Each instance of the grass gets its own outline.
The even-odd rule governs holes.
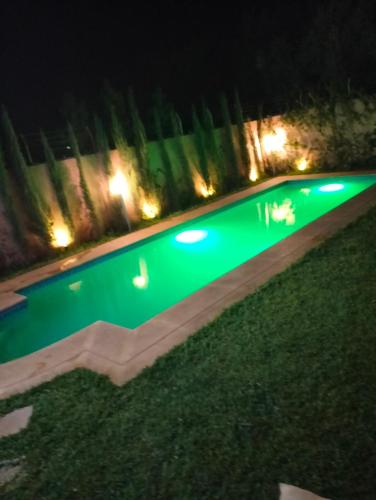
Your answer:
[[[269,500],[278,498],[278,482],[291,483],[335,500],[374,500],[376,488],[376,328],[375,321],[376,299],[376,208],[310,254],[240,303],[227,310],[217,319],[122,388],[115,387],[106,378],[84,370],[75,371],[22,395],[0,402],[0,414],[24,405],[34,404],[34,412],[29,428],[18,435],[1,440],[0,460],[25,456],[26,473],[14,486],[0,493],[3,499],[164,499],[244,499]]]

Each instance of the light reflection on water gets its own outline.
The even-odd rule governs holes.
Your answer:
[[[139,258],[139,266],[140,274],[136,276],[133,277],[132,282],[135,287],[139,289],[145,289],[148,287],[149,281],[149,277],[148,270],[146,262],[143,258]]]
[[[260,202],[256,205],[258,217],[259,222],[264,222],[266,227],[270,228],[270,219],[277,223],[284,223],[288,226],[293,226],[296,221],[295,207],[291,199],[285,199],[282,203],[278,204],[277,202],[269,203],[264,203],[264,209],[262,209]],[[264,219],[262,218],[264,213]]]
[[[73,271],[47,283],[19,291],[28,298],[27,307],[0,319],[0,363],[19,357],[47,346],[98,320],[105,321],[133,329],[280,241],[375,183],[375,176],[359,176],[342,179],[331,178],[330,182],[335,185],[341,183],[345,188],[334,191],[320,191],[321,187],[328,185],[328,181],[298,181],[284,184],[179,226],[139,245],[135,245],[113,255]],[[73,258],[65,261],[64,270],[72,263]]]

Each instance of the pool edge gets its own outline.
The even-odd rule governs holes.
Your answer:
[[[223,310],[251,293],[275,275],[281,272],[311,249],[360,216],[376,203],[376,186],[374,185],[339,206],[245,263],[133,330],[98,321],[61,341],[29,355],[0,365],[0,400],[33,387],[51,379],[58,375],[79,367],[86,368],[107,375],[115,384],[123,384],[172,348],[183,341],[205,324],[217,317]],[[303,176],[284,176],[271,180],[276,182],[272,184],[268,181],[256,187],[265,189],[288,180],[300,180],[332,176],[334,174],[318,174]],[[219,200],[223,206],[260,191],[251,188]],[[190,212],[189,220],[203,214],[196,213],[202,208],[212,208],[207,213],[218,208],[218,201]],[[372,172],[351,173],[342,175],[366,175]],[[171,226],[181,223],[181,216],[178,216],[179,221]],[[102,342],[105,333],[107,342]],[[151,228],[159,226],[162,222]]]
[[[15,293],[19,295],[22,290],[59,276],[67,272],[111,254],[129,246],[161,233],[178,225],[232,204],[250,196],[261,192],[289,181],[294,181],[325,178],[330,177],[353,176],[376,175],[375,169],[365,171],[312,174],[296,175],[285,175],[267,180],[259,184],[231,194],[200,207],[189,210],[183,213],[157,223],[153,225],[119,237],[68,257],[26,272],[0,282],[0,298],[3,293]],[[1,307],[0,300],[0,314],[6,310]]]

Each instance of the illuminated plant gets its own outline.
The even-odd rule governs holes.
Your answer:
[[[15,238],[20,245],[24,245],[25,242],[24,237],[22,224],[17,213],[14,203],[9,175],[5,167],[3,152],[0,146],[0,195],[5,209],[6,215],[12,227]]]
[[[250,158],[249,154],[247,136],[246,129],[244,121],[243,113],[239,97],[238,91],[236,89],[234,97],[234,107],[236,124],[239,144],[239,148],[241,161],[240,169],[242,177],[246,179],[248,178],[250,169]]]
[[[212,115],[209,109],[203,104],[202,117],[202,123],[205,134],[206,145],[210,162],[210,166],[213,171],[210,176],[212,179],[212,183],[215,184],[215,189],[218,194],[224,191],[224,184],[223,186],[225,172],[223,159],[219,149],[217,138]]]
[[[195,109],[193,107],[192,118],[194,134],[193,138],[198,160],[198,170],[206,186],[209,186],[211,183],[209,172],[209,161],[206,147],[205,134]]]
[[[233,132],[231,120],[226,96],[222,93],[220,96],[220,105],[222,114],[223,126],[223,145],[226,169],[226,189],[229,190],[239,185],[240,178],[237,163],[237,159],[233,139]]]
[[[68,122],[68,135],[73,154],[75,158],[78,169],[80,186],[82,191],[85,203],[89,213],[90,222],[95,233],[99,233],[98,221],[90,194],[84,175],[83,171],[81,155],[75,134],[72,126]]]
[[[119,117],[118,112],[114,105],[111,104],[109,109],[111,124],[111,129],[113,141],[115,146],[118,151],[120,156],[124,162],[127,162],[129,158],[129,145],[127,141],[123,123],[122,122]]]
[[[130,229],[130,223],[125,208],[124,200],[115,195],[114,197],[111,191],[111,185],[113,185],[113,191],[117,189],[117,184],[115,175],[113,175],[113,171],[111,159],[110,148],[108,136],[103,126],[102,120],[97,116],[94,117],[95,134],[97,153],[99,155],[100,161],[105,177],[109,181],[105,184],[108,188],[112,201],[110,209],[110,219],[107,226],[107,230],[113,230],[117,232],[122,231],[126,229]]]
[[[157,143],[161,161],[162,169],[164,177],[164,191],[166,196],[162,196],[163,204],[163,212],[172,212],[177,210],[180,208],[178,188],[174,177],[172,164],[168,153],[163,135],[161,116],[158,108],[154,107],[153,112],[155,130],[157,137]]]
[[[181,181],[181,185],[183,186],[182,193],[182,201],[181,206],[183,208],[192,204],[196,198],[196,194],[193,179],[193,177],[189,161],[186,154],[183,142],[183,130],[181,121],[179,115],[173,110],[171,110],[170,115],[171,127],[174,135],[172,145],[179,163],[182,176]]]
[[[253,166],[252,166],[250,170],[249,179],[253,182],[254,182],[258,179],[259,175],[258,176],[257,168]]]
[[[113,173],[115,174],[108,178],[108,186],[109,192],[115,203],[116,210],[115,215],[119,216],[117,217],[115,222],[119,224],[119,221],[125,220],[128,231],[132,231],[132,227],[130,219],[128,215],[127,204],[127,200],[129,200],[131,196],[130,189],[128,182],[122,171],[118,169]],[[120,222],[120,228],[123,228],[123,224]]]
[[[262,108],[263,107],[259,106],[258,111],[258,117],[256,123],[256,136],[254,139],[254,145],[256,150],[261,169],[264,173],[269,166],[266,158],[265,157],[262,140],[263,132],[263,127]]]
[[[136,163],[139,181],[144,193],[155,194],[156,188],[154,177],[149,164],[147,139],[146,132],[138,111],[134,96],[133,91],[130,87],[128,90],[128,104],[132,126],[133,140],[136,158]]]
[[[250,155],[251,157],[253,155],[254,160],[254,164],[250,167],[249,177],[252,182],[256,181],[261,173],[264,171],[263,166],[261,154],[261,150],[260,143],[257,132],[257,123],[256,126],[256,130],[254,130],[250,123],[248,131],[249,147],[251,152]]]
[[[72,217],[64,190],[63,177],[61,166],[59,166],[51,149],[46,138],[45,134],[41,131],[41,141],[43,146],[46,163],[47,170],[50,180],[55,192],[59,207],[63,216],[65,222],[72,230],[73,224]]]
[[[96,115],[94,117],[95,139],[97,152],[100,156],[101,162],[105,176],[111,176],[111,166],[110,147],[108,137],[106,132],[103,126],[102,120]]]
[[[19,191],[22,200],[27,206],[27,212],[29,215],[30,227],[32,231],[40,237],[44,242],[48,243],[50,239],[48,215],[43,211],[42,203],[30,178],[26,163],[20,148],[18,139],[8,115],[3,107],[2,114],[2,123],[7,142],[7,150],[9,159],[9,163],[11,167],[11,174],[14,179]]]

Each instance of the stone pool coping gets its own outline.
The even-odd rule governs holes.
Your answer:
[[[315,246],[364,213],[376,203],[376,185],[374,185],[238,267],[133,330],[101,321],[97,321],[69,337],[29,355],[0,365],[0,399],[22,392],[75,368],[87,368],[107,376],[116,384],[121,385],[135,376],[144,368],[151,365],[160,356],[182,342],[201,327],[218,316],[226,308],[244,298],[275,275],[281,272]],[[0,283],[0,312],[20,306],[26,299],[16,291],[74,268],[180,224],[289,180],[294,181],[331,177],[375,174],[375,170],[367,171],[277,177],[164,221],[81,252],[76,255],[25,273]]]

